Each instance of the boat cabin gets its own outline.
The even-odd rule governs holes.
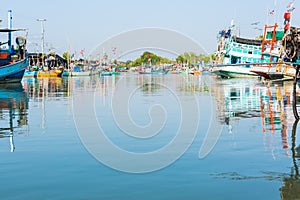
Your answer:
[[[4,28],[6,29],[0,29],[0,33],[8,34],[8,41],[2,42],[0,42],[0,66],[3,66],[8,64],[17,60],[23,59],[25,56],[25,50],[26,40],[24,37],[20,36],[16,38],[16,46],[12,45],[11,39],[10,39],[12,32],[24,30],[22,29],[10,29]]]

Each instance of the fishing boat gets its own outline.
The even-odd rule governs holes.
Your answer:
[[[266,52],[272,50],[273,52],[276,51],[278,52],[278,46],[275,45],[275,41],[272,41],[273,45],[271,49],[269,48],[263,48],[263,46],[269,44],[266,40],[262,39],[253,39],[249,38],[239,37],[235,35],[231,35],[234,31],[234,25],[231,25],[229,29],[226,31],[223,30],[219,32],[218,41],[218,50],[216,53],[217,59],[217,63],[211,70],[211,72],[220,76],[224,78],[252,77],[258,77],[259,75],[253,71],[253,65],[261,65],[265,63],[270,63],[271,56],[262,56],[262,53],[266,54]],[[273,27],[277,28],[277,24]]]
[[[121,72],[113,71],[101,71],[100,74],[102,76],[106,76],[119,75],[121,74]]]
[[[159,74],[157,75],[161,74],[163,75],[168,73],[168,71],[163,68],[155,68],[152,66],[145,66],[147,67],[143,67],[139,72],[139,74],[151,74],[155,75],[153,74]]]
[[[250,71],[250,63],[260,62],[261,56],[261,45],[262,41],[258,39],[252,39],[239,37],[234,34],[234,30],[235,26],[232,21],[231,25],[227,31],[223,30],[219,31],[218,38],[218,47],[216,53],[216,58],[217,64],[211,68],[211,72],[223,78],[243,77],[248,76],[256,76],[258,75]]]
[[[62,72],[62,76],[73,76],[71,77],[80,76],[91,76],[99,73],[94,69],[88,66],[76,65],[72,63],[71,66],[72,67],[68,70],[65,70]]]
[[[147,66],[146,66],[142,68],[139,72],[139,74],[151,74],[155,73],[155,71],[151,65]]]
[[[274,58],[271,62],[281,61],[275,65],[274,64],[270,64],[266,66],[261,66],[254,70],[253,71],[266,79],[274,81],[274,80],[278,81],[285,80],[293,80],[296,74],[296,70],[293,64],[299,64],[299,54],[296,49],[299,48],[299,42],[300,40],[298,28],[294,27],[291,27],[290,22],[291,14],[294,8],[288,6],[287,10],[284,14],[284,27],[282,31],[277,31],[275,27],[272,33],[273,38],[265,43],[270,45],[271,51],[273,46],[274,42],[281,41],[280,53],[277,53],[277,55],[273,55],[269,54],[269,56]],[[268,34],[266,37],[266,26],[265,29],[265,33],[264,38],[268,37]],[[265,46],[263,43],[262,47],[264,48]],[[261,68],[266,67],[263,69]]]
[[[264,29],[264,34],[262,44],[262,51],[261,55],[265,60],[269,60],[269,63],[254,65],[254,66],[251,70],[251,72],[253,72],[257,74],[267,80],[282,80],[286,78],[287,80],[295,74],[295,70],[293,66],[283,62],[282,56],[280,51],[282,45],[280,44],[283,38],[284,34],[284,30],[277,30],[278,25],[276,24],[273,26],[268,26],[266,25]]]
[[[38,71],[36,77],[41,78],[45,78],[58,77],[62,77],[62,74],[64,70],[63,68],[57,68],[59,69],[47,70],[42,71],[44,70],[42,70]]]
[[[0,45],[0,83],[10,83],[19,82],[22,80],[24,73],[25,70],[28,65],[28,56],[26,50],[26,40],[24,37],[20,36],[16,37],[16,48],[12,43],[12,33],[18,31],[24,31],[24,29],[12,29],[11,19],[12,19],[11,15],[11,11],[9,11],[9,23],[8,28],[2,28],[0,29],[0,33],[7,34],[8,36],[8,41],[1,42]]]

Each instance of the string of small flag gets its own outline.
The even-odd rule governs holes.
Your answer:
[[[77,57],[77,52],[75,49],[71,56],[72,59],[76,59]],[[83,59],[85,54],[85,49],[81,49],[83,50],[80,50],[79,54],[80,54]]]

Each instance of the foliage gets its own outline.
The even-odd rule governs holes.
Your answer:
[[[68,61],[72,60],[71,59],[71,56],[69,52],[64,52],[62,56],[62,57]]]
[[[176,58],[176,62],[179,64],[187,63],[191,64],[195,64],[199,62],[199,61],[203,61],[204,63],[208,63],[212,60],[215,60],[216,58],[215,54],[207,55],[203,55],[201,54],[197,56],[196,53],[192,52],[185,52],[185,53],[180,55]]]
[[[138,58],[131,63],[131,66],[141,66],[142,64],[149,65],[156,65],[162,63],[172,63],[172,61],[166,58],[161,57],[153,53],[146,51]]]
[[[263,35],[260,35],[255,38],[255,39],[262,40],[263,40]]]
[[[126,67],[139,66],[144,65],[142,64],[149,65],[151,61],[151,65],[156,65],[162,63],[166,63],[171,64],[175,62],[166,58],[164,58],[157,55],[153,53],[146,51],[140,57],[133,61],[129,61],[118,66],[122,67]],[[197,56],[195,52],[186,52],[183,54],[179,55],[176,59],[176,63],[181,64],[186,64],[184,63],[192,64],[196,64],[200,62],[208,63],[216,59],[216,58],[215,54],[207,55],[201,55],[203,54],[198,55]]]

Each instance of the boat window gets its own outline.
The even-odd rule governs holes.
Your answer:
[[[248,51],[248,54],[253,54],[253,52],[252,51]]]
[[[279,57],[274,56],[273,58],[272,56],[272,62],[277,62],[278,58]]]
[[[240,95],[240,91],[234,88],[233,87],[230,91],[230,97],[232,98],[241,96]]]
[[[239,57],[232,56],[231,58],[231,62],[232,64],[241,63],[241,58]]]

